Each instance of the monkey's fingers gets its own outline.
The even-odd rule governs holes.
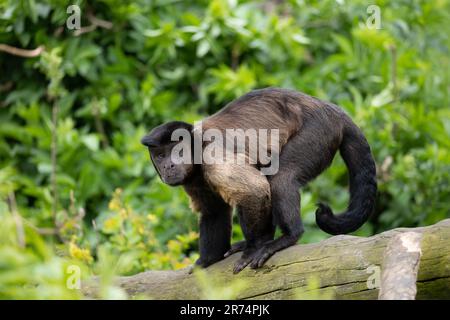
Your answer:
[[[187,274],[191,274],[195,271],[194,270],[198,268],[198,265],[197,267],[194,263],[193,265],[189,266],[185,269],[187,269]]]

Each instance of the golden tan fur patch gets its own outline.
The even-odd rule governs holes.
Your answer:
[[[256,203],[260,202],[264,204],[270,203],[270,185],[266,177],[260,173],[260,171],[248,164],[242,165],[232,162],[228,162],[223,164],[203,165],[204,175],[206,180],[216,192],[218,192],[225,202],[232,206],[238,205],[245,201],[251,200]],[[239,154],[238,157],[246,157],[242,154]]]

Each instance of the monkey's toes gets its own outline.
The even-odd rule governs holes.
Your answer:
[[[244,250],[244,253],[240,260],[235,264],[233,271],[234,273],[238,273],[241,271],[248,265],[253,269],[259,268],[263,266],[266,261],[273,255],[273,252],[269,249],[265,247],[263,247],[255,251],[245,252]]]
[[[252,269],[261,268],[273,254],[268,249],[264,248],[263,248],[254,254],[252,261],[250,264],[250,266]]]
[[[242,256],[235,264],[233,269],[233,273],[235,274],[240,272],[241,271],[248,265],[252,262],[255,251],[247,251],[249,250],[245,251],[244,252]]]
[[[246,248],[246,243],[245,241],[241,241],[232,245],[231,247],[224,255],[225,258],[235,253],[242,251]]]
[[[236,274],[243,270],[251,261],[252,260],[248,257],[246,258],[242,258],[235,264],[233,269],[233,273]]]

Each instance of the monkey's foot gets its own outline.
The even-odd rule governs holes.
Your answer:
[[[225,258],[235,253],[242,251],[246,248],[246,241],[239,241],[239,242],[232,244],[231,247],[224,255]]]
[[[261,248],[254,254],[252,262],[251,261],[250,266],[252,269],[261,268],[265,263],[274,253],[274,252],[265,246]]]
[[[253,269],[259,268],[263,266],[266,261],[275,253],[266,246],[260,248],[250,252],[245,252],[239,261],[235,265],[233,271],[235,274],[241,272],[248,264]]]

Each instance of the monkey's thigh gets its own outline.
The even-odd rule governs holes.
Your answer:
[[[279,172],[273,176],[269,177],[269,180],[279,181],[295,179],[302,187],[316,177],[330,165],[338,149],[340,142],[340,137],[332,132],[320,131],[312,125],[305,125],[300,132],[293,136],[283,148],[282,148],[279,161]]]

